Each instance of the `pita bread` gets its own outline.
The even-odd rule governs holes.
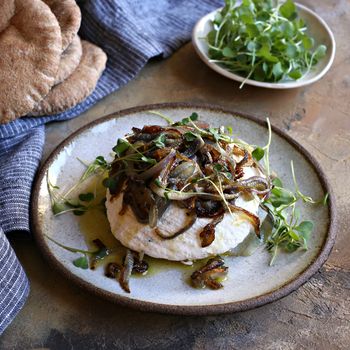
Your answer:
[[[86,41],[82,41],[82,46],[83,52],[81,60],[77,68],[68,78],[60,84],[56,85],[50,92],[34,109],[30,114],[34,116],[39,116],[60,113],[69,109],[81,102],[92,93],[96,86],[97,82],[101,75],[105,67],[107,57],[103,50],[92,44]]]
[[[80,61],[82,54],[82,47],[80,38],[77,35],[73,40],[73,41],[68,47],[62,54],[57,75],[56,77],[55,84],[56,85],[67,79],[74,71],[77,67]]]
[[[75,0],[43,0],[50,8],[56,17],[58,21],[61,28],[62,38],[62,50],[64,51],[72,42],[78,31],[80,27],[81,21],[81,14],[80,9]]]
[[[0,4],[0,32],[7,28],[12,17],[14,16],[15,12],[15,0],[7,0],[5,1],[1,1]]]
[[[42,98],[47,95],[54,83],[57,74],[61,52],[61,37],[59,24],[48,6],[40,0],[14,0],[15,10],[14,16],[10,19],[8,27],[0,33],[0,123],[5,123],[24,115],[31,111]]]

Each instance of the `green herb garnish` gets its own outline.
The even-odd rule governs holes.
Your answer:
[[[291,162],[291,167],[295,190],[294,192],[284,188],[280,179],[276,178],[273,180],[274,187],[271,192],[270,197],[263,202],[263,206],[266,208],[273,219],[273,225],[271,233],[265,237],[266,246],[271,255],[270,265],[273,264],[280,250],[287,252],[293,252],[300,248],[306,250],[308,249],[307,243],[312,232],[314,225],[312,221],[306,220],[301,222],[300,212],[296,205],[300,202],[316,204],[321,203],[325,203],[325,199],[318,201],[313,200],[312,198],[303,194],[299,189],[295,175],[293,162]],[[329,197],[326,194],[325,198]]]
[[[253,150],[252,155],[255,160],[259,161],[263,158],[265,153],[263,149],[261,147],[257,147]]]
[[[174,123],[173,125],[176,126],[186,125],[190,123],[192,120],[192,122],[198,120],[199,118],[198,114],[194,112],[195,113],[193,113],[188,117],[183,119],[179,122]]]
[[[161,134],[153,140],[154,145],[158,148],[164,148],[165,146],[166,136],[165,134]]]
[[[73,261],[74,266],[84,269],[88,269],[89,265],[88,263],[88,259],[85,254],[84,256],[78,258],[74,260]]]
[[[244,85],[246,79],[250,78],[258,81],[273,82],[284,80],[297,80],[309,71],[326,53],[326,46],[322,45],[315,47],[314,39],[307,34],[307,25],[298,15],[296,6],[292,0],[288,0],[283,3],[273,0],[243,0],[241,4],[237,5],[235,0],[225,0],[226,5],[216,16],[212,23],[214,28],[209,33],[206,38],[209,48],[208,55],[212,62],[220,64],[230,71],[246,78],[240,87]]]

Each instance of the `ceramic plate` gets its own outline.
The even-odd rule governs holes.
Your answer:
[[[299,79],[295,81],[283,81],[275,83],[261,82],[249,79],[245,81],[245,84],[274,89],[286,89],[302,87],[313,83],[322,78],[330,68],[334,59],[336,46],[334,36],[332,32],[324,20],[314,12],[300,4],[296,4],[300,17],[305,20],[308,26],[308,32],[315,40],[316,44],[323,44],[327,46],[326,56],[315,65],[310,72]],[[218,64],[211,62],[208,56],[208,46],[205,39],[207,35],[212,29],[211,21],[215,18],[216,13],[222,9],[217,9],[200,19],[195,26],[192,35],[192,41],[195,49],[201,59],[212,69],[224,76],[239,82],[243,82],[246,78],[230,72]]]
[[[321,266],[327,258],[333,245],[335,236],[333,205],[333,197],[327,182],[317,163],[307,151],[284,133],[274,128],[271,149],[271,165],[289,188],[293,188],[289,160],[293,160],[301,190],[315,198],[321,198],[326,192],[330,193],[330,200],[328,206],[305,206],[302,210],[302,217],[312,219],[315,224],[314,232],[310,240],[308,251],[289,254],[281,254],[274,265],[269,267],[270,256],[262,246],[251,256],[230,258],[226,259],[229,270],[229,278],[224,283],[224,288],[216,291],[206,289],[200,290],[194,289],[188,285],[184,269],[164,268],[153,274],[131,279],[131,294],[124,293],[116,281],[105,277],[101,268],[94,271],[77,268],[71,263],[78,256],[61,248],[46,238],[47,235],[68,246],[87,249],[79,223],[79,217],[69,214],[53,217],[47,185],[47,173],[51,182],[63,188],[68,188],[75,183],[85,169],[77,158],[90,162],[99,154],[111,159],[110,153],[118,138],[131,131],[132,127],[141,127],[146,124],[167,124],[163,119],[148,112],[152,110],[157,110],[175,120],[180,120],[196,111],[203,120],[215,127],[231,125],[235,135],[253,144],[264,146],[268,137],[266,123],[253,117],[245,116],[216,107],[182,104],[162,104],[135,108],[119,112],[100,119],[80,129],[59,145],[43,166],[36,180],[33,197],[32,214],[33,226],[37,242],[43,253],[55,267],[67,277],[85,289],[118,303],[144,310],[186,314],[212,314],[238,311],[259,306],[285,296],[308,280]]]

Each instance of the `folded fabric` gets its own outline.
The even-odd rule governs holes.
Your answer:
[[[83,102],[67,112],[52,116],[22,118],[5,125],[0,125],[0,318],[0,335],[23,305],[29,290],[28,282],[18,261],[4,234],[17,230],[29,231],[29,212],[30,192],[34,176],[39,164],[44,143],[44,124],[53,121],[61,121],[73,118],[84,112],[102,98],[121,87],[136,76],[150,58],[157,56],[166,57],[190,39],[191,32],[194,24],[200,17],[223,4],[222,0],[82,0],[78,1],[82,11],[82,22],[80,36],[102,47],[108,56],[107,67],[92,95]]]

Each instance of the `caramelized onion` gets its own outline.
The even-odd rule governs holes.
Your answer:
[[[229,207],[232,212],[236,212],[241,214],[245,216],[247,219],[252,225],[254,229],[254,231],[258,238],[260,238],[260,221],[259,217],[244,209],[240,207],[234,206],[236,205],[229,204]]]
[[[127,249],[127,251],[121,271],[119,278],[119,281],[120,285],[125,292],[130,293],[129,281],[132,271],[134,262],[134,258],[133,255],[129,249]]]
[[[222,214],[216,218],[210,223],[206,225],[200,233],[201,247],[207,247],[212,244],[212,243],[215,239],[215,229],[216,225],[220,223],[223,220],[224,214]]]
[[[149,213],[150,209],[154,202],[154,197],[151,190],[145,186],[143,182],[133,181],[129,181],[123,197],[123,203],[130,205],[135,215],[139,222],[144,223],[149,223]]]
[[[174,160],[176,155],[176,151],[175,149],[171,149],[168,155],[152,167],[149,169],[139,174],[135,174],[134,177],[141,180],[145,180],[158,176],[164,168],[166,168],[170,162]]]
[[[184,233],[193,226],[197,219],[197,217],[194,213],[194,215],[192,215],[191,220],[182,228],[176,232],[169,236],[165,235],[157,228],[155,229],[155,233],[160,237],[165,240],[168,240],[173,239],[180,235]]]
[[[216,279],[222,279],[226,277],[228,271],[228,267],[224,266],[224,261],[219,255],[218,257],[207,260],[209,261],[205,265],[191,275],[191,279],[193,286],[197,288],[201,288],[208,287],[212,289],[219,289],[224,286]]]

